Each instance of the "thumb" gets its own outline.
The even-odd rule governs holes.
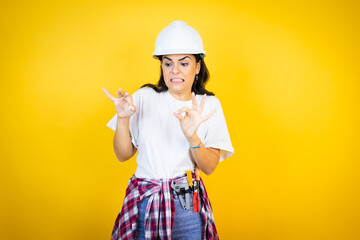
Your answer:
[[[174,116],[180,120],[180,122],[182,122],[184,118],[183,117],[182,115],[176,112],[172,114],[174,115]]]
[[[129,106],[129,110],[132,112],[136,112],[137,111],[137,107],[133,105],[134,106]]]

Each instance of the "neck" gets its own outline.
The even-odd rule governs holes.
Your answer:
[[[169,91],[169,92],[172,96],[178,100],[182,101],[186,101],[191,100],[191,92],[181,93],[176,93]]]

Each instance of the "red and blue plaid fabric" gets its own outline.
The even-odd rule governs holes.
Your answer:
[[[174,202],[172,197],[170,184],[172,180],[181,181],[186,181],[186,176],[173,179],[153,179],[137,178],[134,174],[130,181],[126,190],[126,194],[122,208],[116,219],[112,233],[111,240],[130,240],[135,238],[137,226],[138,210],[138,203],[146,197],[150,196],[145,215],[145,240],[153,239],[171,240],[172,227],[174,222],[175,210]],[[200,210],[200,214],[203,220],[203,240],[214,240],[219,239],[216,229],[212,209],[202,180],[201,178],[199,196],[202,206]]]

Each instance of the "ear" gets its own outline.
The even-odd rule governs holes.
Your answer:
[[[201,60],[198,60],[200,61],[196,63],[196,74],[199,74],[201,67]]]

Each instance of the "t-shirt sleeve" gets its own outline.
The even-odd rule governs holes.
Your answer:
[[[132,142],[135,147],[138,148],[138,137],[139,133],[138,126],[138,116],[140,101],[138,91],[132,94],[133,102],[136,107],[137,105],[137,111],[130,117],[129,124],[129,128]],[[114,131],[116,130],[117,118],[117,114],[115,114],[106,125]]]
[[[221,105],[220,101],[214,96],[214,101],[211,105],[210,112],[213,108],[217,111],[215,113],[208,121],[208,130],[204,138],[204,142],[203,143],[206,148],[215,148],[220,149],[220,162],[234,154],[234,149],[231,142],[229,133],[224,115]]]

